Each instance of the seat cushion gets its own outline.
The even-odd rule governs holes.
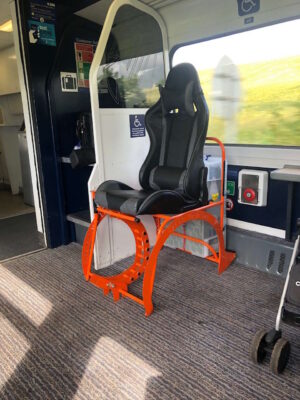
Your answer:
[[[97,206],[101,206],[112,210],[119,211],[123,213],[132,215],[136,215],[140,206],[149,194],[142,190],[135,190],[127,185],[117,181],[107,181],[101,184],[96,192],[95,198],[95,202]]]
[[[201,206],[200,202],[187,199],[181,194],[173,190],[164,190],[152,191],[136,190],[118,181],[107,181],[100,185],[96,192],[95,199],[96,205],[112,210],[135,216],[143,214],[157,214],[161,213],[166,214],[175,214],[190,210]]]

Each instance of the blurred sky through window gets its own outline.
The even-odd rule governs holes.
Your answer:
[[[237,65],[255,63],[262,61],[267,61],[300,55],[300,49],[299,43],[300,33],[300,19],[291,21],[232,35],[220,38],[181,47],[175,52],[173,60],[173,66],[183,62],[189,62],[193,64],[197,70],[203,70],[216,67],[222,55],[227,55]]]

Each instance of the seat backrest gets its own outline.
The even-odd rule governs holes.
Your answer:
[[[207,196],[206,176],[207,172],[203,160],[203,149],[207,132],[209,115],[207,105],[200,84],[197,72],[191,64],[186,63],[178,65],[171,70],[167,78],[165,87],[160,87],[160,100],[147,111],[145,118],[145,123],[150,139],[150,147],[149,152],[141,168],[139,177],[141,186],[146,190],[158,190],[167,189],[179,191],[190,198],[204,200]]]

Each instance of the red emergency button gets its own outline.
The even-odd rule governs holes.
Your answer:
[[[256,193],[253,189],[249,188],[248,188],[244,190],[243,195],[244,200],[249,202],[253,202],[256,198]]]

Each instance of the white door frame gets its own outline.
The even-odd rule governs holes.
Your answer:
[[[44,234],[45,242],[46,240],[41,194],[41,189],[38,171],[38,166],[35,142],[34,138],[33,127],[32,112],[28,92],[28,78],[26,72],[26,67],[24,53],[24,44],[22,30],[18,23],[17,15],[20,15],[19,4],[17,0],[10,0],[10,8],[13,25],[13,32],[14,44],[16,55],[18,73],[23,110],[26,133],[28,147],[29,161],[30,167],[34,201],[35,212],[37,225],[37,229],[39,232]],[[22,55],[23,57],[23,63],[22,60]]]

